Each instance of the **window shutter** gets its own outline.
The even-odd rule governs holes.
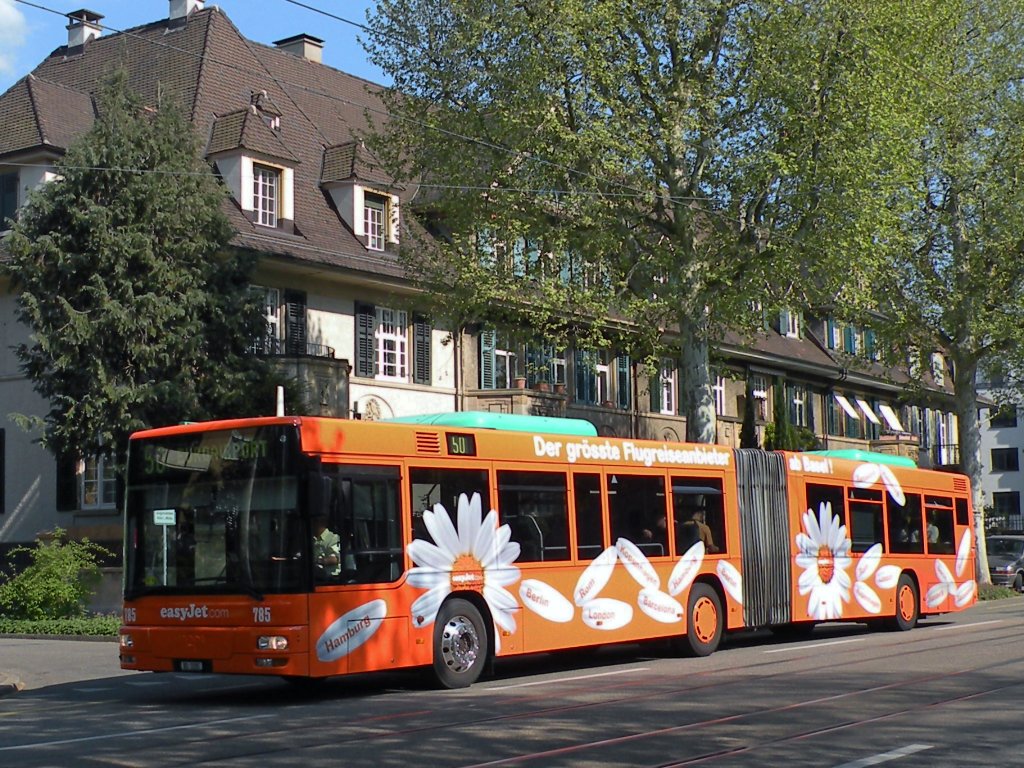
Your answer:
[[[355,372],[358,377],[371,378],[375,376],[375,356],[374,337],[376,314],[374,305],[356,302],[355,307],[355,331],[356,335],[355,346]]]
[[[874,331],[867,328],[864,332],[864,347],[865,355],[869,360],[874,361],[876,360],[876,336]]]
[[[307,354],[306,335],[306,296],[305,292],[287,289],[284,293],[285,315],[285,355],[303,355]]]
[[[78,509],[78,461],[75,457],[63,455],[56,458],[56,507],[58,511],[70,511]]]
[[[631,372],[630,359],[628,355],[620,355],[617,359],[617,390],[616,394],[618,407],[625,410],[629,409],[631,405]]]
[[[850,354],[855,354],[857,350],[856,347],[856,329],[852,326],[846,326],[844,329],[844,351]]]
[[[413,318],[413,382],[420,384],[431,384],[431,345],[432,327],[428,317],[414,313]]]
[[[827,348],[832,349],[836,349],[836,341],[835,337],[836,325],[834,319],[829,318],[826,323]]]
[[[659,364],[658,370],[649,378],[650,410],[653,413],[660,413],[662,406],[662,385],[661,369]]]
[[[593,403],[595,395],[595,375],[591,363],[591,358],[588,352],[574,351],[576,390],[575,394],[577,402]]]
[[[480,347],[480,389],[495,389],[495,360],[496,332],[493,330],[485,330],[480,333],[479,339]]]

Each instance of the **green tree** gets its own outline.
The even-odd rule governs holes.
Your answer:
[[[824,301],[851,308],[861,306],[904,212],[892,190],[912,181],[909,159],[921,134],[920,90],[892,62],[914,62],[932,42],[931,9],[939,0],[908,4],[894,0],[827,0],[811,4],[780,0],[635,0],[526,0],[514,3],[479,0],[381,0],[370,22],[369,55],[394,81],[390,119],[370,142],[396,176],[424,184],[435,247],[412,249],[422,277],[452,311],[512,312],[511,321],[573,340],[606,316],[626,319],[619,327],[641,348],[633,355],[663,354],[667,336],[678,336],[688,439],[711,442],[716,434],[708,348],[726,327],[757,327],[763,311]]]
[[[56,454],[87,455],[107,451],[118,454],[126,448],[128,434],[140,428],[216,416],[242,415],[267,374],[261,362],[245,350],[262,330],[260,307],[247,287],[252,258],[225,249],[232,231],[220,208],[226,194],[201,160],[193,131],[176,105],[162,101],[155,108],[142,104],[122,72],[113,76],[97,95],[97,120],[56,165],[57,178],[32,194],[5,244],[11,255],[7,268],[18,291],[19,319],[31,329],[31,340],[16,349],[25,372],[49,405],[49,412],[32,426],[42,428],[41,442]]]
[[[887,280],[877,282],[879,302],[892,322],[884,328],[892,348],[912,351],[915,367],[926,373],[924,381],[952,381],[959,426],[959,461],[973,485],[979,583],[990,583],[985,547],[981,456],[976,384],[979,367],[991,359],[1019,368],[1024,356],[1024,181],[1020,167],[1020,147],[1024,145],[1024,98],[1018,77],[1024,62],[1024,23],[1018,3],[999,0],[981,3],[955,0],[940,7],[940,26],[949,31],[929,55],[903,73],[926,94],[931,121],[921,143],[919,182],[906,191],[914,200],[913,214],[905,219],[909,246],[897,251]],[[937,347],[945,353],[945,365],[930,355]]]

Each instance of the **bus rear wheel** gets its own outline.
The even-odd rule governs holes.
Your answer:
[[[458,598],[451,598],[442,605],[435,620],[433,652],[433,672],[438,683],[445,688],[452,689],[470,686],[480,677],[489,656],[489,637],[482,617],[478,609],[469,601]]]
[[[687,602],[687,617],[686,634],[681,645],[683,651],[688,655],[701,657],[710,655],[718,648],[724,631],[722,604],[718,594],[710,585],[699,582],[692,585]]]
[[[901,574],[897,584],[894,616],[886,622],[888,629],[899,631],[908,631],[914,628],[918,622],[920,608],[918,591],[914,582],[907,574]]]

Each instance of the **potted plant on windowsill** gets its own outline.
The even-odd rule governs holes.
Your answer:
[[[516,389],[525,389],[526,387],[527,380],[526,376],[516,376],[514,381]]]

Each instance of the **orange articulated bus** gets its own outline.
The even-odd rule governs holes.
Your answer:
[[[442,687],[470,686],[494,657],[667,637],[691,655],[711,654],[726,631],[765,627],[798,632],[824,621],[854,620],[908,631],[921,616],[963,609],[977,598],[970,489],[965,476],[917,469],[907,460],[860,452],[784,453],[598,436],[587,421],[459,413],[394,423],[281,417],[192,424],[140,432],[130,442],[125,518],[125,597],[119,656],[124,669],[280,675],[293,680],[416,666],[430,667]]]

